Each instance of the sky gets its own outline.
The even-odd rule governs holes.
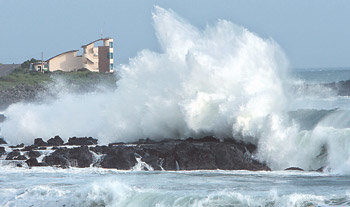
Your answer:
[[[0,63],[20,63],[31,58],[41,59],[41,52],[43,52],[45,60],[62,52],[80,48],[84,44],[100,38],[102,30],[103,36],[115,38],[115,64],[125,64],[142,49],[161,50],[153,29],[152,14],[155,5],[172,10],[198,28],[205,28],[207,24],[212,25],[219,19],[225,19],[242,26],[264,38],[272,38],[281,46],[288,58],[291,68],[299,68],[350,67],[350,1],[346,0],[329,1],[325,0],[233,0],[97,0],[0,0]]]

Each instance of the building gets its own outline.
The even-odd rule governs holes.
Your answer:
[[[102,38],[82,46],[83,50],[83,54],[77,56],[78,50],[73,50],[62,53],[55,56],[45,61],[41,61],[33,64],[33,68],[38,71],[44,72],[45,71],[63,71],[65,72],[76,71],[80,69],[87,69],[93,72],[113,72],[113,38]],[[96,46],[95,44],[102,41],[102,46]]]

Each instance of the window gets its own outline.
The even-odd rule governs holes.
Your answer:
[[[109,47],[112,48],[113,48],[113,42],[109,42]]]
[[[110,70],[113,70],[113,64],[110,64]]]
[[[109,59],[113,59],[113,53],[108,53],[108,57]]]
[[[38,71],[41,71],[42,67],[40,66],[38,66]]]

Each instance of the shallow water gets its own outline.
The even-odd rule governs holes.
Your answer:
[[[42,168],[24,169],[9,167],[4,167],[0,175],[0,206],[7,206],[345,206],[350,205],[350,176],[303,172],[287,172],[283,171],[267,172],[225,171],[187,171],[177,172],[127,171],[107,170],[94,168],[86,169],[68,169]]]

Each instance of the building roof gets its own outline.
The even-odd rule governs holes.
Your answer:
[[[45,60],[48,61],[54,58],[67,53],[70,53],[80,51],[78,50],[70,50],[72,51],[67,51],[59,54],[55,56],[50,58],[51,59]]]
[[[106,40],[111,39],[113,38],[107,37],[105,38],[101,38],[96,40],[84,45],[82,45],[82,49],[83,48],[96,42]]]

